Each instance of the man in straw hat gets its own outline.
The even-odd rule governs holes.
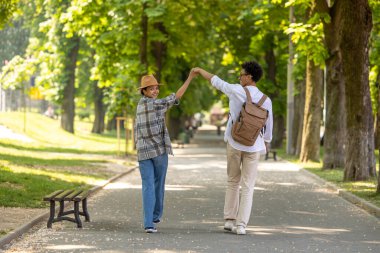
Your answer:
[[[157,99],[159,92],[159,84],[153,75],[146,75],[142,77],[139,89],[142,96],[137,107],[135,129],[135,137],[139,166],[142,182],[142,191],[144,227],[146,233],[153,233],[157,232],[156,224],[160,222],[163,212],[165,181],[168,164],[168,154],[173,155],[170,138],[165,123],[165,112],[173,105],[179,105],[179,99],[183,96],[191,81],[197,74],[193,72],[191,72],[183,85],[179,88],[177,92],[161,99]]]

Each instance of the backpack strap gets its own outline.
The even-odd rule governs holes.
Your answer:
[[[252,98],[251,98],[249,90],[245,87],[243,87],[245,92],[246,92],[247,99],[246,103],[247,102],[252,104]]]
[[[264,93],[263,95],[257,104],[260,108],[261,107],[263,103],[264,103],[267,98],[267,97]],[[246,87],[244,87],[244,89],[246,93],[247,98],[247,102],[252,103],[252,99],[250,95],[250,93]]]
[[[261,107],[263,103],[264,103],[267,98],[267,97],[264,93],[262,97],[263,98],[261,98],[257,104],[257,105]]]

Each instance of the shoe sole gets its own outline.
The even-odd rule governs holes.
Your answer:
[[[232,228],[230,228],[224,227],[224,230],[227,231],[232,232]]]

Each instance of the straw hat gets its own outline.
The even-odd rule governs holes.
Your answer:
[[[160,85],[156,79],[153,75],[146,75],[141,78],[141,83],[139,88],[137,89],[141,89],[140,90],[150,86],[156,85]]]

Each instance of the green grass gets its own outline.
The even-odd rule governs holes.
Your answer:
[[[78,188],[88,189],[111,177],[113,173],[104,169],[105,164],[115,159],[118,152],[118,142],[115,131],[99,134],[91,134],[92,123],[85,121],[75,121],[75,134],[68,133],[60,128],[58,120],[51,119],[36,113],[26,113],[26,129],[24,133],[24,113],[15,112],[11,113],[0,113],[0,124],[8,127],[14,132],[23,134],[34,140],[30,143],[17,140],[5,139],[0,139],[0,206],[11,207],[45,207],[49,204],[42,201],[42,197],[47,194],[59,189]],[[120,143],[121,153],[124,153],[125,141],[123,135]]]
[[[77,175],[70,173],[49,171],[36,169],[27,169],[23,167],[17,168],[10,168],[2,165],[0,168],[1,177],[0,184],[0,206],[23,207],[43,207],[48,205],[41,201],[43,196],[58,189],[65,189],[74,187],[86,189],[91,188],[91,185],[96,182],[96,178],[93,176]]]
[[[287,155],[284,149],[278,150],[278,155],[284,159],[296,163],[305,169],[334,184],[338,187],[359,197],[379,207],[380,207],[380,194],[376,194],[377,180],[376,178],[372,178],[367,181],[363,181],[351,182],[343,181],[344,175],[344,169],[322,170],[323,163],[322,162],[322,155],[321,158],[321,162],[300,163],[297,156]],[[320,153],[323,154],[323,148]],[[376,165],[379,167],[379,164]]]
[[[111,155],[116,155],[118,151],[118,142],[115,131],[102,134],[95,134],[91,133],[92,124],[87,121],[75,121],[75,134],[72,134],[63,130],[60,126],[60,121],[46,117],[36,113],[27,113],[25,118],[24,113],[18,112],[6,112],[4,113],[0,113],[0,124],[12,129],[14,132],[26,135],[34,140],[34,142],[29,144],[23,144],[21,148],[34,149],[39,149],[40,152],[47,148],[49,151],[79,153],[87,153]],[[121,146],[123,152],[125,149],[124,134],[122,130],[121,137]],[[24,121],[26,125],[24,133]]]

